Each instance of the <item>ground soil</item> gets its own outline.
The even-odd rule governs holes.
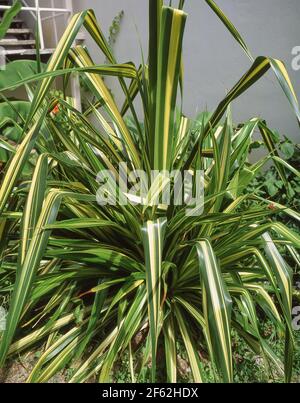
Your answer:
[[[28,376],[36,363],[37,359],[34,353],[30,353],[23,356],[16,360],[9,362],[4,369],[0,369],[0,383],[25,383]],[[67,383],[66,377],[63,373],[59,373],[53,377],[48,383]]]

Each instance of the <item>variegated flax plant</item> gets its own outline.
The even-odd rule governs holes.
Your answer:
[[[291,318],[292,306],[292,270],[283,257],[289,254],[299,266],[300,236],[275,219],[280,212],[299,222],[300,213],[272,202],[245,190],[265,162],[273,163],[285,184],[288,169],[298,176],[298,172],[281,159],[273,141],[273,132],[261,118],[254,118],[236,127],[232,123],[230,105],[271,69],[300,122],[300,112],[295,93],[283,62],[269,57],[253,58],[242,37],[213,0],[204,0],[249,57],[249,68],[211,114],[205,112],[194,122],[180,112],[180,99],[183,92],[182,44],[187,15],[183,10],[184,0],[165,6],[162,0],[149,0],[149,56],[139,67],[130,62],[121,63],[115,59],[92,10],[81,12],[73,17],[48,64],[21,61],[8,64],[6,72],[1,72],[1,126],[0,255],[0,294],[8,301],[6,329],[1,335],[0,363],[4,368],[6,361],[23,352],[41,349],[42,353],[28,378],[28,382],[46,382],[59,371],[72,365],[73,371],[70,382],[84,382],[94,376],[101,382],[112,381],[115,364],[126,353],[132,381],[178,381],[178,349],[183,350],[195,382],[208,382],[206,366],[209,361],[217,382],[233,382],[232,336],[236,333],[262,361],[268,378],[279,373],[288,383],[291,379],[295,344]],[[204,171],[204,202],[202,215],[187,216],[184,206],[173,204],[146,205],[134,204],[99,205],[96,200],[97,173],[108,169],[116,173],[122,161],[131,169],[142,169],[149,175],[152,170]],[[85,46],[73,46],[76,35],[84,25],[108,63],[96,66]],[[279,357],[262,333],[259,318],[267,318],[272,322],[276,336],[285,342],[285,351]],[[83,110],[78,110],[68,92],[70,77],[79,73],[85,95]],[[259,132],[267,148],[266,156],[253,165],[248,160],[253,134]],[[103,79],[104,75],[115,77],[124,95],[124,104],[119,107]],[[7,92],[21,86],[27,90],[28,101],[13,101],[7,97]],[[155,190],[159,195],[167,185],[173,190],[174,182],[160,181]],[[143,110],[142,118],[136,111],[137,105]]]

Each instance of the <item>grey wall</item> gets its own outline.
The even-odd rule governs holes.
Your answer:
[[[190,117],[194,117],[196,113],[204,109],[212,110],[250,65],[250,61],[203,0],[187,0],[185,9],[189,15],[186,28],[184,52],[185,72],[184,110]],[[292,48],[300,44],[300,0],[217,0],[218,4],[234,23],[244,38],[255,56],[262,55],[276,57],[285,61],[297,93],[300,99],[300,71],[293,71],[291,67],[292,55]],[[141,46],[146,58],[147,52],[148,18],[148,0],[73,0],[75,11],[93,8],[105,33],[107,33],[113,19],[119,11],[124,10],[125,14],[122,22],[121,31],[115,46],[115,54],[119,62],[134,61],[137,65],[141,59]],[[300,134],[295,117],[276,80],[270,73],[232,105],[235,121],[244,120],[254,116],[264,117],[272,127],[300,143]],[[87,38],[87,44],[96,62],[102,62],[103,58],[92,42]]]

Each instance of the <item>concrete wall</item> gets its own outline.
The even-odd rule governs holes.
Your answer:
[[[193,118],[198,112],[204,109],[212,110],[250,65],[248,59],[204,1],[196,0],[186,0],[186,10],[189,15],[186,28],[184,52],[185,72],[184,111]],[[285,61],[300,99],[300,69],[297,73],[291,68],[292,56],[292,48],[300,44],[300,0],[217,0],[218,4],[231,19],[245,39],[254,55],[266,55],[279,58]],[[105,33],[107,33],[112,20],[123,9],[125,13],[119,37],[114,49],[118,62],[126,62],[131,60],[138,64],[141,59],[141,47],[147,57],[148,15],[148,0],[73,0],[75,11],[93,8]],[[276,80],[270,73],[232,105],[235,121],[244,120],[254,116],[264,117],[272,127],[300,143],[300,132],[295,118]],[[88,38],[87,44],[96,62],[101,63],[103,59],[98,50]]]

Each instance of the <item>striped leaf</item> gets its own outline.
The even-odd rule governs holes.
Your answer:
[[[2,338],[0,348],[0,367],[4,363],[10,345],[13,339],[16,330],[25,305],[28,300],[32,286],[34,280],[46,247],[51,232],[48,230],[43,231],[42,228],[55,221],[61,201],[62,197],[72,197],[81,201],[91,200],[91,196],[58,191],[54,190],[49,193],[44,201],[43,206],[30,242],[28,248],[25,258],[18,271],[7,319],[7,326]],[[38,191],[38,186],[35,190]]]
[[[227,186],[228,178],[230,170],[230,160],[233,128],[232,127],[231,113],[228,110],[228,115],[221,133],[219,142],[218,143],[213,136],[214,141],[215,159],[214,157],[215,165],[213,171],[211,183],[210,184],[212,187],[211,194],[221,194],[216,199],[212,212],[216,212],[220,209],[224,195],[220,193],[225,190]]]
[[[38,120],[32,127],[28,132],[24,139],[18,147],[17,150],[9,164],[0,188],[0,214],[2,213],[14,187],[16,181],[19,177],[34,145],[37,137],[39,134],[43,122],[44,114]]]
[[[288,384],[291,380],[292,375],[294,342],[293,331],[291,324],[292,320],[291,316],[292,310],[292,270],[284,260],[278,250],[269,234],[265,233],[262,237],[265,242],[265,250],[276,279],[280,292],[283,304],[284,312],[287,323],[286,335],[285,354],[285,379]]]
[[[283,63],[278,60],[262,56],[257,58],[256,58],[250,69],[248,71],[231,90],[218,106],[206,125],[201,136],[201,143],[210,133],[212,128],[214,128],[220,121],[230,103],[240,96],[263,76],[265,75],[267,71],[271,68],[275,74],[296,115],[296,117],[300,123],[300,111],[297,98],[286,69]],[[199,146],[198,142],[194,147],[188,160],[185,165],[188,168],[196,156]]]
[[[85,73],[87,78],[97,93],[99,97],[103,100],[105,108],[115,124],[117,125],[124,140],[127,146],[133,161],[136,169],[141,168],[141,163],[138,151],[134,142],[132,136],[127,127],[110,92],[107,88],[102,79],[99,75],[91,73]],[[94,65],[91,59],[86,51],[81,47],[77,47],[70,51],[70,56],[76,65],[80,67],[90,67]]]
[[[203,373],[202,375],[203,370],[200,363],[199,355],[196,347],[190,336],[190,329],[188,329],[183,316],[178,308],[175,309],[175,314],[181,334],[186,349],[194,380],[194,382],[199,383],[203,383]]]
[[[292,270],[284,260],[279,252],[272,239],[268,233],[263,233],[262,237],[265,243],[265,250],[278,285],[280,289],[283,302],[285,310],[285,314],[287,318],[291,318],[292,306]]]
[[[199,264],[199,268],[203,290],[203,302],[205,318],[211,344],[214,359],[222,377],[225,382],[232,382],[233,378],[231,340],[231,298],[224,283],[221,272],[211,245],[209,241],[205,239],[198,242],[196,246]]]
[[[240,45],[250,59],[253,60],[253,58],[248,47],[247,46],[245,42],[235,27],[225,14],[222,11],[215,2],[214,0],[205,0],[206,2],[226,27],[234,38]]]
[[[57,70],[62,67],[69,51],[80,29],[84,23],[85,19],[89,18],[89,14],[86,10],[73,16],[58,44],[47,66],[46,72],[52,72]],[[30,122],[35,115],[46,95],[48,90],[53,82],[54,78],[50,76],[44,79],[38,88],[37,92],[35,94],[32,104],[30,114],[28,115],[27,122]]]
[[[110,378],[110,374],[113,364],[116,359],[118,353],[124,344],[127,346],[130,340],[136,332],[139,327],[144,314],[144,306],[146,303],[146,294],[143,286],[138,291],[133,301],[127,314],[124,315],[119,327],[117,335],[114,341],[111,345],[107,354],[107,358],[102,368],[100,375],[100,382],[108,382]]]
[[[160,219],[153,221],[149,221],[142,227],[144,251],[145,255],[146,279],[148,302],[149,321],[152,347],[152,380],[155,381],[156,373],[156,358],[157,346],[159,331],[159,325],[161,313],[161,305],[162,257],[165,231],[167,222],[166,219]]]
[[[186,15],[183,11],[174,9],[168,7],[164,7],[162,13],[161,29],[159,42],[158,57],[156,104],[155,131],[154,148],[154,169],[162,170],[169,169],[172,161],[171,154],[173,145],[175,109],[176,103],[177,91],[179,82],[182,44],[183,35],[186,19]]]
[[[39,158],[36,165],[31,184],[22,220],[21,241],[19,260],[21,266],[24,262],[37,222],[41,212],[45,195],[46,187],[46,182],[48,166],[48,157],[46,154],[42,154]]]
[[[156,96],[155,88],[156,88],[158,73],[158,52],[160,37],[161,21],[163,2],[162,0],[149,0],[149,53],[149,80],[151,88],[150,89],[150,95],[151,103],[155,104]]]
[[[167,382],[172,383],[176,383],[177,375],[177,362],[176,341],[176,337],[173,317],[170,315],[164,322],[163,328],[164,336],[165,348],[166,364],[167,378]]]

